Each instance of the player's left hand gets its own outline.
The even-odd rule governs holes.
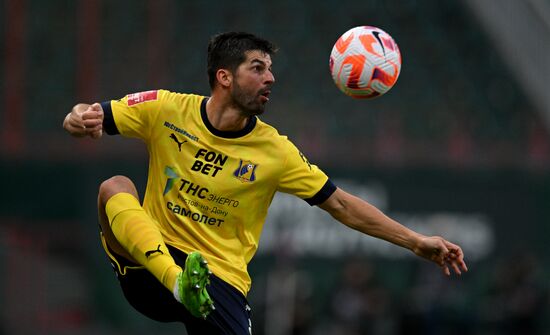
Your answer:
[[[421,238],[415,249],[413,250],[417,255],[432,261],[440,266],[445,275],[449,276],[451,273],[451,268],[456,274],[460,275],[464,271],[469,271],[464,261],[464,255],[460,247],[438,236],[433,236],[431,237],[427,237]]]

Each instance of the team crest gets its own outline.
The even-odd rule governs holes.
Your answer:
[[[233,173],[235,177],[243,182],[251,182],[255,181],[256,178],[255,173],[256,167],[259,165],[247,160],[243,161],[241,158],[239,165],[239,166]]]

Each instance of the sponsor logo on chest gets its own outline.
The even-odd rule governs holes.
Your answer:
[[[191,168],[192,171],[197,171],[205,175],[210,175],[208,176],[214,177],[222,170],[228,159],[228,156],[212,151],[200,148],[194,156],[195,160]]]

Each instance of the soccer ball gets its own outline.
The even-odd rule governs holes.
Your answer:
[[[391,36],[381,29],[370,26],[360,26],[351,29],[344,33],[336,42],[331,52],[329,64],[333,79],[338,88],[345,94],[354,98],[365,99],[377,97],[387,92],[396,82],[401,69],[401,55],[397,45]]]

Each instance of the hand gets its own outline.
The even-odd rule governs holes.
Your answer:
[[[99,103],[95,103],[91,105],[81,104],[76,105],[66,117],[64,121],[64,127],[72,136],[79,137],[89,136],[95,139],[102,137],[103,109]]]
[[[438,236],[433,236],[431,237],[425,237],[421,238],[418,244],[413,251],[417,255],[432,261],[439,265],[447,277],[451,273],[450,268],[452,268],[455,273],[459,275],[464,271],[469,271],[464,261],[464,256],[460,247]]]

